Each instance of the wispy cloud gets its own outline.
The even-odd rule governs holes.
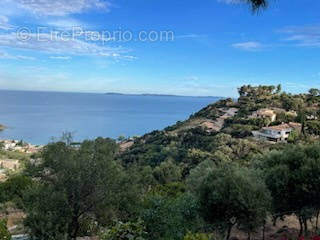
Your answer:
[[[105,43],[110,40],[101,36],[101,41],[93,41],[78,37],[70,36],[74,27],[85,28],[89,26],[76,18],[73,14],[83,13],[90,10],[99,10],[108,11],[111,6],[109,0],[1,0],[0,8],[6,5],[10,5],[13,10],[9,14],[0,15],[0,30],[5,30],[0,32],[0,47],[5,47],[20,50],[27,50],[49,54],[47,57],[51,59],[62,60],[66,60],[70,59],[72,55],[91,56],[110,57],[117,61],[122,60],[133,60],[137,58],[126,53],[129,51],[121,47],[113,46],[106,46]],[[25,15],[30,22],[36,19],[36,25],[41,22],[41,27],[46,29],[38,33],[31,33],[29,27],[24,35],[25,39],[19,39],[19,29],[11,24],[11,20],[16,18],[15,12],[19,15]],[[14,59],[23,59],[23,54],[19,57],[1,53],[1,58]],[[69,33],[68,39],[58,33]],[[56,31],[58,36],[53,36]]]
[[[193,34],[186,34],[184,35],[180,35],[174,37],[177,39],[197,39],[206,37],[205,35]]]
[[[266,47],[266,46],[259,42],[251,41],[247,42],[235,43],[231,45],[234,48],[239,49],[245,51],[260,51],[265,49]]]
[[[12,55],[6,52],[0,52],[0,59],[4,59],[19,60],[35,60],[35,58],[30,56],[18,55]]]
[[[186,77],[185,80],[190,81],[194,81],[195,82],[200,80],[200,77],[196,76],[197,75],[193,75]]]
[[[110,57],[121,58],[123,54],[128,51],[122,48],[99,45],[95,43],[77,39],[69,38],[71,39],[65,39],[61,36],[56,36],[52,40],[52,35],[44,33],[42,34],[35,34],[31,33],[26,35],[28,39],[24,41],[18,39],[16,33],[10,33],[6,34],[0,34],[0,46],[13,48],[17,49],[34,50],[46,53],[68,55],[82,55],[93,56]]]
[[[283,40],[290,42],[293,42],[295,45],[305,47],[320,47],[320,25],[315,25],[311,26],[292,26],[284,28],[279,31],[279,33],[285,34],[286,36]]]
[[[111,5],[108,1],[96,0],[10,0],[17,4],[21,8],[30,12],[34,14],[40,15],[51,16],[66,16],[72,14],[78,14],[90,9],[100,9],[109,10]]]
[[[55,28],[64,30],[68,30],[72,29],[76,27],[82,27],[80,28],[87,27],[86,24],[78,20],[72,18],[66,17],[68,18],[62,18],[50,20],[46,22],[46,24]]]
[[[48,58],[52,59],[57,60],[69,60],[72,58],[69,56],[51,56]]]
[[[218,2],[229,4],[238,4],[244,1],[242,0],[218,0]]]
[[[0,16],[0,29],[5,30],[9,30],[13,28],[13,25],[10,24],[9,21],[8,17],[4,16]]]

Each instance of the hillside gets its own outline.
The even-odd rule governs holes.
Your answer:
[[[224,99],[209,105],[198,112],[190,116],[188,120],[182,122],[178,122],[174,125],[168,127],[161,131],[155,131],[134,140],[134,144],[127,144],[131,141],[124,141],[129,148],[120,155],[125,164],[132,163],[137,163],[154,167],[158,166],[163,162],[172,161],[183,169],[184,174],[188,174],[189,170],[205,159],[211,159],[217,161],[234,161],[249,162],[255,154],[260,154],[271,149],[284,147],[288,141],[279,141],[277,145],[270,141],[260,141],[253,137],[254,131],[258,132],[265,127],[276,128],[278,126],[283,127],[285,123],[295,123],[298,127],[296,136],[290,136],[289,142],[303,141],[307,138],[318,138],[320,134],[320,125],[318,119],[320,116],[320,94],[318,89],[311,89],[308,93],[295,95],[281,91],[281,86],[260,86],[254,87],[249,85],[238,88],[239,96],[238,100],[228,99]]]

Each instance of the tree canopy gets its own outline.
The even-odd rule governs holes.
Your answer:
[[[31,230],[31,234],[40,239],[75,239],[83,229],[81,229],[81,222],[90,220],[92,222],[97,221],[105,225],[106,219],[112,219],[116,211],[120,208],[119,203],[119,192],[125,192],[122,183],[122,167],[114,160],[114,156],[116,149],[116,143],[112,140],[99,138],[94,141],[84,141],[81,145],[79,149],[73,147],[62,142],[52,143],[46,146],[42,154],[42,164],[29,166],[27,173],[34,178],[37,178],[35,185],[24,197],[24,201],[25,209],[27,213],[26,224]]]
[[[258,227],[263,225],[265,219],[271,202],[270,194],[266,186],[257,173],[244,167],[240,168],[230,164],[223,164],[215,167],[210,166],[204,178],[196,181],[199,185],[195,188],[194,182],[191,186],[191,191],[195,189],[195,193],[198,197],[204,219],[215,227],[226,233],[226,239],[228,240],[233,226],[236,225],[242,226],[249,234]],[[198,171],[196,170],[190,173],[190,178],[194,174],[198,175]],[[189,184],[193,182],[190,180]]]

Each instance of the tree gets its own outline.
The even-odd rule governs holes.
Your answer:
[[[312,88],[309,90],[309,94],[313,97],[319,96],[320,94],[320,90],[315,88]]]
[[[228,164],[223,164],[212,169],[202,181],[198,181],[199,185],[195,192],[198,197],[202,214],[205,220],[226,235],[226,239],[230,238],[231,231],[234,225],[240,225],[250,234],[256,228],[263,225],[269,206],[271,199],[270,194],[264,183],[257,173],[246,168],[241,168]],[[194,183],[190,189],[194,192]]]
[[[181,178],[181,171],[179,167],[172,162],[174,161],[168,160],[164,162],[163,162],[158,166],[154,169],[154,176],[157,181],[162,184],[166,184],[166,183],[179,181]]]
[[[278,84],[276,90],[276,94],[280,94],[282,89],[282,88],[281,84]]]
[[[274,151],[265,155],[260,162],[265,172],[266,183],[271,192],[273,199],[273,213],[279,216],[294,214],[298,217],[300,224],[300,236],[303,231],[307,234],[307,220],[320,209],[320,205],[318,200],[320,197],[320,144],[314,144],[306,146],[300,145],[287,147],[286,149],[279,151]]]
[[[122,223],[124,222],[119,222],[109,230],[105,233],[102,233],[100,237],[101,240],[145,240],[147,235],[147,233],[145,230],[145,226],[144,226],[142,221],[139,220],[138,222],[130,222]]]
[[[186,178],[186,183],[188,187],[188,190],[192,192],[193,193],[197,193],[201,185],[208,176],[208,175],[212,173],[216,167],[217,167],[215,162],[208,160],[201,162],[196,168],[192,169],[187,179]]]
[[[254,12],[260,9],[261,8],[266,8],[268,4],[268,1],[266,0],[242,0],[238,1],[233,1],[237,3],[240,2],[241,2],[245,3],[250,4],[251,7]]]
[[[188,230],[196,230],[197,226],[199,222],[198,213],[198,205],[196,199],[192,195],[188,194],[179,194],[176,196],[168,195],[161,193],[152,193],[146,196],[145,202],[140,216],[146,225],[146,230],[147,230],[149,239],[156,240],[168,239],[173,240],[178,240],[182,239]]]
[[[7,228],[7,222],[4,220],[0,220],[0,239],[3,240],[11,240],[11,236]]]
[[[320,122],[317,120],[310,120],[312,121],[307,121],[305,125],[306,129],[306,132],[311,135],[320,135]]]
[[[296,129],[292,129],[294,130],[290,133],[287,141],[290,143],[294,143],[297,142],[298,138],[299,140],[299,133]]]
[[[90,218],[104,225],[107,218],[111,220],[120,204],[119,197],[119,193],[126,192],[121,182],[123,174],[121,167],[113,158],[116,151],[116,143],[112,140],[99,138],[94,141],[85,141],[81,144],[79,149],[70,146],[63,142],[51,143],[44,148],[42,155],[42,161],[40,165],[32,165],[28,166],[26,173],[36,179],[37,186],[27,192],[24,198],[25,210],[27,214],[26,225],[31,231],[31,235],[39,239],[76,239],[79,235],[81,225],[81,221]]]
[[[249,0],[249,1],[251,4],[253,10],[256,10],[262,7],[266,7],[267,5],[267,1],[265,0]]]
[[[189,233],[188,231],[186,235],[185,235],[183,240],[209,240],[209,236],[206,234],[193,233],[189,231]]]
[[[13,175],[6,181],[0,184],[0,201],[1,203],[9,201],[16,203],[19,207],[22,206],[22,202],[23,192],[32,186],[32,180],[28,177],[21,175]]]
[[[118,142],[122,142],[126,140],[126,137],[122,135],[120,135],[117,139]]]

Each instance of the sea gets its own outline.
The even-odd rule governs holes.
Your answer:
[[[87,139],[94,139],[100,136],[112,138],[116,139],[120,136],[128,137],[141,136],[154,130],[160,130],[179,121],[185,120],[192,114],[211,103],[217,101],[219,97],[195,97],[173,96],[141,95],[104,94],[90,93],[75,93],[53,92],[19,91],[0,90],[0,124],[5,125],[7,127],[4,131],[0,131],[0,139],[8,139],[21,140],[38,145],[44,145],[52,141],[58,140],[61,135],[65,132],[69,132],[73,134],[74,141],[81,141]]]

